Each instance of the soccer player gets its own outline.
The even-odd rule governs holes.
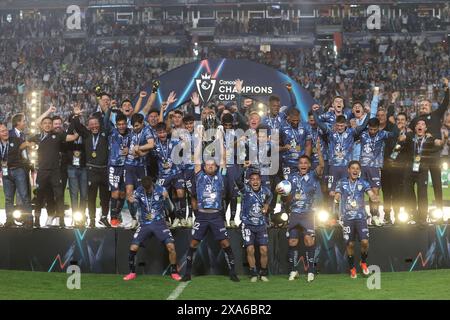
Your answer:
[[[331,129],[323,122],[320,119],[317,112],[320,106],[316,105],[313,105],[312,108],[315,119],[318,125],[324,132],[327,136],[328,140],[329,155],[330,163],[330,172],[328,187],[330,191],[330,196],[334,197],[334,191],[337,181],[338,181],[346,176],[346,167],[351,160],[354,141],[355,136],[359,135],[365,128],[369,119],[367,116],[362,125],[355,128],[347,128],[347,119],[342,115],[336,116],[336,122],[333,129]]]
[[[129,146],[128,149],[128,154],[125,161],[125,176],[126,192],[127,198],[131,197],[134,190],[140,185],[142,177],[146,176],[146,155],[154,146],[154,137],[149,127],[144,124],[144,115],[137,113],[132,116],[131,121],[133,128],[131,133]],[[135,206],[131,203],[129,203],[129,208],[132,219],[131,226],[132,230],[137,227],[136,212]]]
[[[368,129],[359,134],[361,147],[360,162],[362,169],[362,179],[368,181],[374,193],[378,196],[381,182],[381,169],[384,163],[384,157],[385,141],[390,138],[397,139],[399,132],[396,126],[394,126],[394,130],[391,132],[383,130],[379,130],[380,123],[377,118],[371,118],[368,122]],[[372,221],[375,226],[381,226],[382,222],[379,217],[378,208],[378,203],[374,203],[370,201],[370,212],[372,216]]]
[[[197,205],[196,220],[194,225],[192,239],[187,253],[186,262],[186,272],[181,281],[190,281],[194,254],[201,240],[205,238],[208,228],[213,233],[216,240],[220,242],[220,245],[224,251],[229,270],[230,279],[236,282],[240,281],[236,274],[234,257],[223,218],[223,208],[222,203],[224,191],[224,181],[215,159],[206,159],[203,168],[200,160],[202,151],[201,144],[198,144],[195,149],[195,186]],[[225,168],[225,154],[222,149],[222,155],[221,168]],[[224,140],[219,129],[217,139],[221,142]],[[203,137],[203,130],[200,128],[198,136]]]
[[[154,236],[165,245],[169,255],[171,278],[177,281],[182,280],[177,270],[175,245],[173,237],[164,219],[164,200],[168,198],[168,194],[164,187],[158,185],[154,186],[151,178],[146,176],[142,178],[141,185],[137,188],[129,199],[131,203],[136,203],[139,209],[139,218],[140,226],[135,233],[130,247],[129,258],[128,257],[130,273],[123,278],[126,281],[132,280],[136,278],[136,255],[140,246],[142,246],[146,239]]]
[[[307,276],[307,281],[310,282],[314,280],[315,268],[315,263],[314,259],[315,251],[315,221],[313,208],[322,198],[320,183],[320,178],[323,172],[324,165],[323,158],[320,151],[320,141],[315,142],[319,157],[319,164],[315,170],[311,170],[312,163],[310,158],[306,155],[302,155],[299,159],[298,164],[298,171],[288,177],[292,187],[291,193],[287,196],[283,196],[282,198],[290,212],[288,226],[288,255],[290,267],[289,281],[293,281],[300,276],[296,268],[298,260],[298,250],[297,248],[302,230],[304,243],[306,247],[306,259],[308,263]],[[282,194],[283,190],[277,189],[278,193]]]
[[[332,104],[330,107],[327,112],[323,113],[324,114],[319,115],[319,120],[322,122],[327,123],[329,127],[331,127],[336,123],[337,119],[337,117],[342,116],[344,116],[346,120],[350,120],[351,117],[352,119],[352,110],[345,108],[344,101],[343,97],[339,96],[337,96],[333,98],[333,100]]]
[[[365,207],[364,194],[367,193],[372,202],[377,203],[380,198],[375,194],[367,181],[359,177],[361,172],[361,164],[357,161],[350,161],[348,165],[348,177],[338,181],[335,192],[334,198],[336,203],[340,203],[339,208],[339,213],[343,223],[344,240],[346,241],[346,249],[351,278],[357,277],[354,261],[354,244],[357,235],[361,245],[361,257],[360,266],[362,271],[365,276],[369,275],[369,270],[367,266],[367,261],[369,245],[369,232]]]
[[[286,123],[280,127],[280,146],[279,150],[281,154],[283,175],[288,180],[290,175],[298,171],[298,165],[299,157],[303,155],[311,156],[311,136],[308,130],[301,125],[300,120],[300,113],[297,109],[291,108],[287,111]]]
[[[109,186],[111,193],[110,209],[111,223],[111,227],[117,227],[120,223],[121,218],[120,214],[126,198],[125,185],[125,170],[124,168],[126,156],[128,155],[128,148],[130,140],[130,132],[128,128],[127,117],[123,114],[118,114],[116,118],[116,127],[112,129],[108,138],[109,146],[108,172]]]
[[[242,196],[242,208],[240,216],[242,222],[241,227],[242,235],[246,249],[247,256],[250,272],[251,282],[256,282],[258,278],[265,282],[269,281],[267,268],[268,264],[268,243],[267,220],[267,216],[269,205],[272,199],[272,195],[269,189],[261,184],[261,177],[259,171],[253,171],[249,177],[249,182],[245,184],[241,180],[236,182]],[[260,259],[260,265],[261,267],[259,275],[256,268],[255,251],[255,245],[259,245]]]
[[[184,180],[182,174],[180,163],[175,163],[175,154],[172,154],[174,150],[181,141],[178,139],[168,137],[168,129],[165,123],[161,122],[156,127],[156,132],[157,136],[155,140],[155,146],[152,150],[153,155],[156,157],[158,165],[158,184],[169,190],[171,187],[175,190],[177,197],[175,203],[175,218],[172,222],[172,227],[176,228],[182,225],[186,225],[185,219],[186,213],[186,205],[184,189]]]
[[[230,220],[226,227],[236,228],[235,216],[237,211],[238,195],[239,190],[236,185],[235,181],[241,178],[242,169],[238,162],[238,154],[236,146],[237,143],[235,129],[233,125],[233,116],[230,114],[224,114],[222,118],[222,123],[223,127],[226,131],[225,139],[224,141],[227,152],[226,167],[226,174],[224,177],[225,182],[224,209],[225,213],[230,205]]]

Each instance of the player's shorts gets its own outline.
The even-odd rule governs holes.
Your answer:
[[[204,239],[207,233],[208,229],[210,229],[214,236],[215,240],[220,241],[228,238],[228,234],[223,216],[221,212],[213,213],[206,213],[198,212],[196,216],[195,222],[192,231],[192,238],[195,240],[200,241]]]
[[[184,169],[183,171],[183,175],[185,187],[186,189],[191,195],[195,193],[194,192],[193,188],[195,188],[195,173],[194,169]]]
[[[140,186],[142,178],[146,176],[146,168],[143,166],[135,166],[125,165],[125,184],[128,185],[133,185],[136,189],[139,185]]]
[[[381,186],[381,172],[380,168],[368,167],[362,167],[361,170],[361,178],[369,182],[371,188],[380,188]]]
[[[166,190],[170,190],[172,188],[176,190],[183,189],[184,189],[184,178],[182,172],[179,172],[172,175],[164,175],[157,179],[157,184],[164,187]]]
[[[294,167],[284,166],[282,168],[282,172],[284,179],[289,180],[292,175],[299,172],[298,167]]]
[[[227,167],[226,171],[226,175],[224,177],[224,181],[226,193],[230,195],[232,197],[237,197],[239,192],[239,190],[235,182],[241,179],[242,174],[242,170],[240,166],[238,165],[235,165]]]
[[[142,246],[145,240],[150,237],[154,236],[161,242],[165,244],[171,243],[175,242],[171,232],[164,219],[160,219],[149,224],[141,224],[136,231],[133,237],[132,244]]]
[[[347,177],[348,173],[347,167],[345,166],[330,166],[329,174],[328,179],[328,187],[329,191],[335,191],[336,186],[338,181],[342,179]]]
[[[366,219],[356,219],[354,220],[344,220],[343,223],[343,236],[346,243],[355,241],[356,239],[356,234],[358,237],[359,241],[369,239],[369,231]]]
[[[110,191],[125,191],[125,171],[124,166],[110,166],[108,169],[108,179],[109,187]]]
[[[268,235],[267,226],[265,225],[261,225],[257,226],[253,225],[245,225],[243,222],[241,225],[241,230],[244,243],[245,247],[253,245],[266,246],[268,245]]]
[[[302,233],[314,237],[315,235],[315,217],[313,213],[309,213],[302,214],[290,213],[289,219],[288,228],[286,236],[290,239],[299,239]]]

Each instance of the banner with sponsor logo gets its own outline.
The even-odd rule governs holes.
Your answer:
[[[227,36],[215,37],[214,40],[215,45],[222,46],[228,46],[251,45],[256,46],[263,45],[282,46],[284,47],[289,46],[312,47],[314,44],[315,39],[314,35],[307,34],[303,35],[281,36],[278,37],[272,36]]]
[[[195,90],[199,93],[204,105],[211,101],[229,102],[236,100],[235,79],[243,80],[242,96],[252,98],[263,103],[267,103],[269,96],[273,94],[280,96],[282,105],[291,105],[291,98],[285,84],[291,83],[293,96],[297,107],[301,112],[304,120],[313,102],[311,95],[287,75],[273,68],[249,60],[233,59],[207,59],[209,60],[196,61],[176,68],[162,75],[159,79],[161,83],[158,93],[157,106],[166,99],[171,91],[175,91],[177,95],[177,101],[171,106],[169,110],[176,108],[189,101],[191,95]],[[152,92],[149,85],[146,92]]]

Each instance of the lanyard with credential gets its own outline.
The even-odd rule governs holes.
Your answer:
[[[6,159],[4,158],[7,158],[8,151],[9,145],[8,143],[5,144],[1,143],[1,160],[3,163]]]

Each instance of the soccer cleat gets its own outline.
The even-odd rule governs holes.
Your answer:
[[[230,228],[236,228],[237,226],[234,220],[231,220],[230,223]]]
[[[234,282],[240,282],[240,280],[236,274],[230,274],[230,280],[232,280]]]
[[[299,275],[298,271],[291,271],[289,275],[289,279],[287,280],[292,281],[299,277]]]
[[[109,222],[108,221],[107,217],[101,217],[100,221],[99,219],[99,224],[106,228],[110,228],[111,226]]]
[[[361,261],[360,265],[363,275],[368,276],[370,273],[366,263],[362,263]]]
[[[258,281],[258,277],[256,276],[251,276],[250,279],[250,281],[254,283]]]
[[[307,278],[307,282],[311,282],[314,281],[315,277],[314,273],[310,273],[312,272],[308,273]]]
[[[119,219],[115,218],[112,218],[110,223],[111,225],[111,227],[117,228],[120,224],[120,223]]]
[[[350,276],[352,279],[356,279],[357,278],[357,274],[356,269],[354,266],[351,270],[350,268]]]
[[[182,225],[180,225],[181,222],[179,218],[175,218],[171,226],[172,228],[176,228]]]
[[[186,221],[186,227],[191,228],[192,228],[193,224],[193,219],[192,217],[188,217]]]
[[[379,227],[383,226],[382,225],[382,222],[380,218],[377,216],[373,216],[372,219],[372,225]]]
[[[171,276],[172,279],[176,281],[180,281],[182,279],[180,275],[177,273],[172,273]]]
[[[15,225],[14,221],[10,220],[7,220],[3,226],[3,227],[7,228],[15,226]]]
[[[136,279],[137,276],[136,273],[130,273],[124,277],[123,276],[123,280],[127,281]]]
[[[186,282],[191,281],[191,275],[189,274],[185,274],[181,279],[180,281],[182,282]]]
[[[269,282],[269,280],[267,276],[262,275],[261,277],[260,275],[260,280],[264,282]]]

